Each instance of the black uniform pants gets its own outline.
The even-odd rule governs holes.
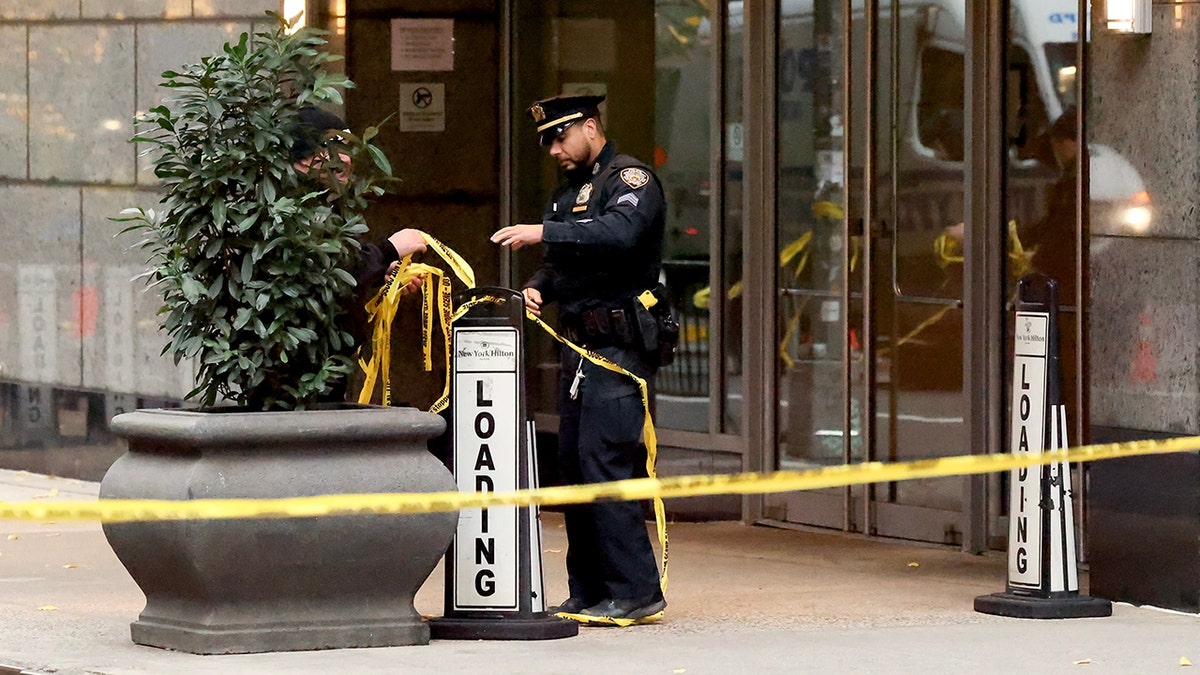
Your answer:
[[[566,484],[585,484],[634,478],[645,456],[639,441],[645,414],[637,384],[627,376],[609,371],[585,360],[576,399],[570,398],[569,391],[581,358],[571,350],[564,355],[560,403],[559,454],[560,471]],[[658,569],[647,531],[643,508],[638,501],[570,505],[564,510],[569,549],[566,556],[570,595],[591,605],[607,599],[634,599],[659,593]],[[653,369],[646,365],[635,351],[610,346],[597,352],[645,379],[653,378]]]

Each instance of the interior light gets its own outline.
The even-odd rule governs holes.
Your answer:
[[[283,0],[283,18],[291,24],[287,32],[292,33],[297,31],[305,26],[306,22],[306,10],[307,0]]]
[[[1111,32],[1130,34],[1149,34],[1151,30],[1151,8],[1152,0],[1108,0],[1106,4],[1106,26]]]

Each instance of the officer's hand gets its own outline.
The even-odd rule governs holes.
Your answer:
[[[387,240],[394,246],[399,256],[403,257],[414,253],[426,251],[426,244],[424,238],[416,229],[406,228],[393,233]]]
[[[526,308],[536,316],[541,316],[540,308],[542,301],[542,296],[539,290],[535,288],[526,288],[521,290],[525,298]]]
[[[543,230],[543,224],[520,224],[502,228],[492,235],[491,241],[504,246],[511,246],[514,251],[528,245],[535,245],[542,242]]]

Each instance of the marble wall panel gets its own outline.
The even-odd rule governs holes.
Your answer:
[[[130,183],[134,180],[135,150],[127,141],[131,137],[134,106],[134,28],[130,26],[81,24],[54,26],[35,26],[30,28],[30,161],[32,178],[105,183]]]
[[[1093,232],[1122,235],[1135,234],[1176,237],[1200,237],[1200,221],[1193,216],[1200,194],[1200,5],[1193,4],[1173,6],[1155,4],[1152,36],[1137,37],[1113,35],[1102,30],[1095,31],[1090,63],[1092,92],[1088,122],[1090,143],[1107,145],[1127,159],[1144,181],[1154,203],[1155,219],[1147,232],[1138,233],[1110,224],[1094,210],[1092,221]],[[1093,175],[1093,186],[1102,177]]]
[[[139,114],[160,104],[169,94],[169,90],[160,86],[162,72],[177,69],[185,64],[196,63],[203,57],[220,52],[226,42],[236,42],[241,33],[250,31],[250,24],[232,23],[170,23],[142,25],[138,30],[137,61],[137,109]],[[147,147],[138,143],[137,182],[144,185],[156,183],[151,167],[153,158],[139,155]]]
[[[11,20],[26,20],[67,19],[79,17],[80,5],[78,0],[0,0],[0,19]]]
[[[0,360],[6,377],[67,386],[80,386],[81,302],[79,255],[80,239],[80,193],[76,187],[30,186],[0,186],[0,204],[4,204],[6,221],[18,225],[4,230],[7,240],[0,257],[0,322],[4,323],[4,330],[0,330]]]
[[[283,0],[192,0],[194,17],[260,17],[267,11],[279,13],[283,11]]]
[[[1091,320],[1090,324],[1091,422],[1096,425],[1191,435],[1200,432],[1200,377],[1197,372],[1197,329],[1200,318],[1200,243],[1190,241],[1102,237],[1093,239],[1091,249]]]
[[[138,233],[119,234],[128,225],[110,220],[124,209],[132,206],[153,207],[157,199],[156,193],[119,188],[109,189],[98,188],[83,190],[83,297],[89,302],[87,316],[89,320],[82,334],[82,376],[85,387],[113,392],[180,398],[191,388],[192,370],[188,364],[177,366],[170,357],[159,355],[167,337],[160,331],[156,313],[161,301],[155,291],[147,289],[144,280],[135,278],[145,270],[146,254],[133,246],[141,238]]]
[[[493,12],[497,10],[497,0],[407,0],[403,3],[398,3],[393,0],[349,0],[349,12],[360,14],[386,12],[395,12],[399,15],[415,16],[441,14],[449,15],[467,13]]]
[[[81,13],[84,18],[132,19],[141,18],[181,18],[190,17],[192,13],[192,0],[81,0]]]
[[[26,177],[28,156],[26,132],[27,109],[26,50],[26,28],[22,26],[0,26],[0,177],[21,179]]]

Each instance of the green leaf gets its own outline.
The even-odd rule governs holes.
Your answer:
[[[227,206],[225,202],[219,199],[214,201],[211,210],[214,226],[220,228],[223,226],[226,220]]]
[[[190,303],[194,303],[198,301],[200,297],[204,294],[205,289],[203,285],[199,283],[193,278],[189,276],[182,277],[182,291],[186,300]]]
[[[373,145],[367,145],[367,149],[371,156],[376,166],[385,174],[390,176],[392,173],[392,169],[389,161],[381,149]]]

